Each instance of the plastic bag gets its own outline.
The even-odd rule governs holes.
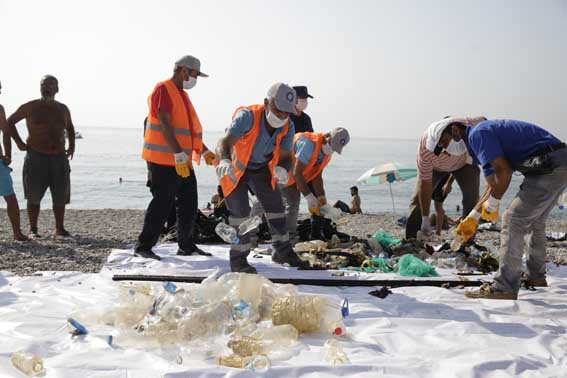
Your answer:
[[[416,257],[411,254],[406,254],[401,257],[398,262],[398,273],[402,276],[410,276],[427,277],[438,276],[438,274],[433,266]]]
[[[379,229],[374,235],[373,237],[385,248],[387,248],[392,247],[396,245],[401,244],[400,240],[395,238],[381,229]]]

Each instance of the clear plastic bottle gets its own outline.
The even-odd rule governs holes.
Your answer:
[[[328,204],[324,205],[320,207],[320,212],[322,216],[329,219],[334,220],[338,219],[341,215],[341,210],[333,207]]]
[[[227,302],[217,302],[194,309],[189,311],[183,319],[179,320],[179,329],[180,337],[185,340],[191,340],[197,338],[217,336],[223,334],[226,328],[231,326],[233,322],[232,313],[232,308]]]
[[[217,235],[227,243],[232,244],[237,244],[239,243],[239,239],[237,235],[237,231],[232,227],[222,222],[215,227],[215,231]]]
[[[351,363],[348,357],[342,348],[339,344],[336,339],[330,339],[325,342],[323,352],[325,361],[326,361],[333,365]]]
[[[285,168],[278,166],[276,166],[274,170],[275,175],[276,177],[277,183],[281,185],[285,185],[288,181],[289,180],[289,176],[288,172]]]
[[[220,356],[216,358],[217,365],[230,367],[237,368],[245,368],[249,370],[256,371],[266,371],[270,365],[270,361],[265,355],[249,356],[244,357],[237,355],[233,354],[228,356]]]
[[[319,296],[299,295],[300,296],[286,297],[276,300],[272,306],[272,321],[274,325],[290,324],[296,328],[300,333],[321,331],[337,335],[341,335],[345,333],[345,328],[342,319],[341,306],[332,302],[327,298]]]
[[[248,233],[258,228],[258,226],[262,223],[262,219],[259,215],[255,215],[255,216],[249,218],[245,221],[240,224],[238,230],[239,235],[243,235]]]
[[[16,351],[11,357],[11,361],[14,366],[21,371],[29,376],[37,376],[43,374],[45,371],[43,365],[43,360],[31,353],[23,351]]]
[[[278,325],[280,326],[258,328],[248,336],[240,336],[234,337],[229,341],[228,346],[232,349],[235,354],[242,356],[250,356],[263,354],[267,354],[281,347],[285,347],[290,346],[296,343],[298,339],[298,332],[292,325]]]

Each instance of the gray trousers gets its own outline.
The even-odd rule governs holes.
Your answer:
[[[257,170],[246,170],[244,174],[241,178],[237,186],[225,199],[226,204],[229,211],[229,224],[236,228],[243,222],[249,218],[251,210],[249,202],[248,189],[250,188],[255,194],[263,208],[266,219],[268,223],[275,251],[285,250],[291,248],[286,225],[286,219],[281,194],[278,188],[272,190],[271,181],[271,174],[267,166]],[[250,239],[250,233],[243,235],[239,235],[240,243],[231,245],[230,254],[231,260],[245,257],[249,254],[251,246]]]
[[[479,198],[480,171],[479,166],[467,164],[458,170],[453,172],[447,172],[433,171],[432,184],[432,190],[433,192],[446,182],[446,178],[452,173],[463,194],[462,205],[463,212],[462,213],[463,217],[466,217],[476,204]],[[418,189],[419,182],[416,186],[415,193],[410,203],[410,211],[406,226],[406,239],[412,238],[416,238],[417,234],[421,227],[422,217],[419,201]]]
[[[557,168],[550,174],[534,176],[530,175],[525,177],[516,196],[505,211],[502,218],[501,241],[499,254],[500,266],[495,278],[494,286],[496,290],[516,292],[520,289],[522,269],[522,260],[525,244],[525,237],[528,236],[526,271],[528,278],[533,280],[545,278],[546,242],[545,227],[546,219],[556,203],[558,198],[567,188],[567,150],[563,150],[565,155],[565,164]]]
[[[290,240],[295,240],[297,236],[297,223],[301,198],[301,192],[298,190],[296,185],[292,185],[282,189],[282,193],[285,207],[287,228],[290,236]]]

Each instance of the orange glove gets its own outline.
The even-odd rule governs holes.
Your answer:
[[[318,202],[314,195],[310,193],[304,198],[306,198],[308,205],[309,212],[314,215],[320,215],[320,210]]]
[[[192,166],[191,160],[189,160],[188,155],[184,152],[179,152],[181,153],[176,153],[174,154],[175,164],[175,168],[177,173],[180,177],[185,178],[189,177],[191,172]]]
[[[206,165],[213,165],[214,160],[216,159],[216,154],[211,151],[207,151],[203,153],[203,157],[205,161]]]
[[[478,225],[478,221],[480,218],[480,213],[473,209],[469,215],[465,219],[460,222],[455,231],[456,239],[462,242],[468,241],[474,234],[476,230]]]

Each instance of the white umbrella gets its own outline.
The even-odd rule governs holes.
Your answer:
[[[391,183],[397,181],[405,181],[417,176],[417,168],[410,168],[391,163],[387,163],[375,167],[367,171],[357,179],[357,183],[362,184],[377,184],[388,183],[394,212],[395,212],[395,206]]]

